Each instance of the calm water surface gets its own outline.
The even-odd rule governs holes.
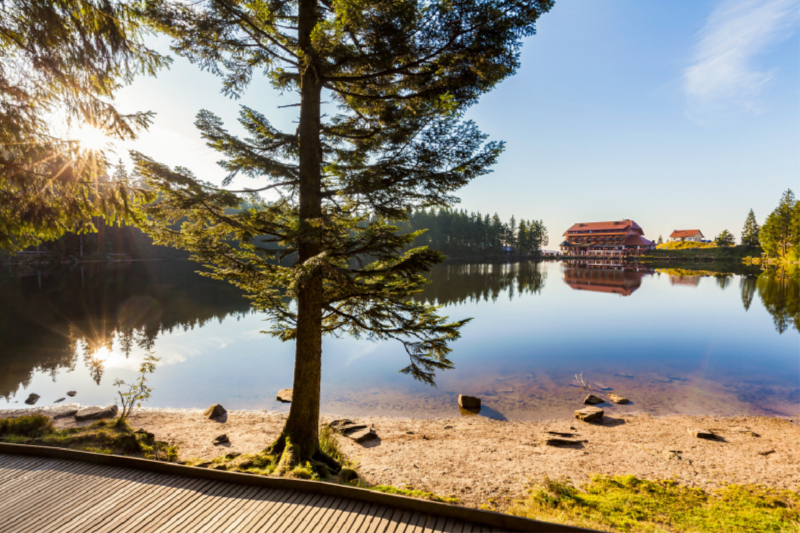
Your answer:
[[[408,361],[400,344],[328,338],[324,342],[322,411],[344,415],[453,416],[459,413],[455,398],[459,393],[481,396],[485,406],[482,414],[497,418],[545,419],[569,416],[586,393],[575,386],[574,374],[631,398],[631,406],[608,406],[611,412],[796,415],[800,410],[800,286],[797,276],[768,272],[749,275],[713,275],[707,272],[642,269],[637,271],[598,265],[526,262],[506,264],[445,264],[433,269],[424,299],[444,305],[443,312],[453,318],[473,317],[451,354],[456,368],[438,375],[438,388],[427,387],[398,372]],[[288,410],[275,400],[275,391],[292,385],[293,346],[260,333],[268,326],[234,287],[195,275],[196,263],[173,261],[84,266],[61,272],[0,274],[0,408],[20,407],[31,391],[43,396],[37,405],[48,405],[71,389],[79,392],[75,399],[85,405],[108,404],[115,399],[114,379],[132,380],[144,355],[150,350],[162,360],[151,381],[154,391],[150,407],[196,408],[219,402],[231,409]]]

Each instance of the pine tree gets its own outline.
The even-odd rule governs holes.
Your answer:
[[[784,259],[788,258],[787,252],[798,245],[800,235],[800,202],[795,201],[793,192],[789,189],[784,193],[778,206],[767,218],[759,233],[759,240],[764,251],[770,256]]]
[[[741,241],[742,245],[750,247],[757,246],[759,242],[759,238],[760,228],[756,220],[753,210],[751,209],[746,219],[742,232]]]
[[[659,245],[663,244],[663,239],[661,235],[660,234],[657,241],[657,245]]]
[[[733,235],[726,229],[720,233],[715,240],[717,246],[733,246],[735,243],[735,239]]]
[[[0,248],[14,251],[56,238],[71,230],[93,230],[92,217],[101,215],[113,220],[134,221],[133,205],[146,194],[127,183],[108,181],[101,185],[98,178],[111,173],[110,165],[102,152],[82,150],[77,143],[58,137],[51,123],[55,116],[64,115],[68,124],[88,124],[103,130],[111,137],[130,139],[150,123],[151,113],[122,114],[109,102],[121,84],[129,83],[137,73],[153,74],[169,60],[143,45],[144,30],[140,13],[128,2],[100,0],[5,0],[0,8],[0,187]]]
[[[436,371],[451,368],[448,343],[457,338],[465,320],[449,322],[434,307],[411,299],[426,284],[422,273],[443,259],[440,253],[425,248],[406,249],[418,234],[401,234],[388,221],[406,220],[409,207],[447,207],[455,203],[454,191],[489,170],[504,146],[488,141],[473,122],[461,120],[466,109],[517,69],[522,38],[533,33],[535,20],[552,6],[550,1],[480,0],[417,2],[409,0],[305,0],[238,3],[219,0],[187,3],[152,0],[149,5],[153,23],[176,39],[172,50],[222,77],[224,93],[238,97],[257,73],[265,72],[277,89],[299,93],[299,121],[295,132],[279,132],[258,110],[242,107],[240,122],[250,137],[242,139],[228,133],[221,120],[206,110],[199,113],[197,124],[208,144],[226,156],[222,164],[230,179],[239,174],[261,180],[258,186],[240,193],[250,197],[247,209],[238,193],[211,188],[182,169],[170,169],[136,153],[137,170],[162,194],[162,200],[149,211],[156,222],[150,229],[158,241],[191,250],[219,279],[226,279],[249,292],[254,305],[272,318],[272,334],[295,343],[294,400],[283,430],[268,452],[279,458],[278,473],[302,463],[337,465],[321,451],[318,440],[322,334],[341,333],[402,341],[411,363],[401,371],[431,384]],[[164,229],[183,216],[187,220],[178,233]],[[323,94],[336,105],[323,117]],[[277,193],[268,199],[255,197],[255,192]]]

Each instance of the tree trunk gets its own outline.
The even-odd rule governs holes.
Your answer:
[[[319,449],[319,416],[321,369],[321,334],[323,291],[322,275],[318,272],[309,276],[298,289],[297,332],[292,404],[283,432],[270,449],[273,454],[280,454],[278,473],[285,473],[294,466],[309,461],[320,461],[333,468],[337,465]],[[316,0],[300,0],[298,16],[298,46],[304,53],[306,63],[301,72],[301,100],[299,128],[299,212],[302,235],[299,242],[298,261],[302,264],[317,256],[321,251],[320,232],[311,221],[320,219],[322,213],[321,176],[320,111],[321,88],[315,53],[311,46],[310,35],[317,21]]]

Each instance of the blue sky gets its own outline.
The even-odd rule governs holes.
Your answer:
[[[544,220],[550,234],[550,249],[558,245],[562,233],[574,222],[632,218],[640,224],[649,238],[666,237],[674,229],[700,228],[709,239],[727,228],[738,237],[750,207],[761,223],[788,187],[800,192],[800,0],[729,0],[669,2],[562,0],[539,21],[537,35],[525,40],[520,71],[481,99],[468,113],[491,138],[506,140],[507,148],[492,172],[460,190],[463,209]],[[123,111],[151,110],[157,113],[153,128],[134,143],[116,144],[119,154],[132,147],[166,164],[187,167],[204,179],[218,183],[224,174],[214,163],[220,158],[203,144],[193,125],[195,113],[204,107],[219,115],[237,132],[235,121],[240,103],[256,108],[278,126],[293,131],[297,108],[276,108],[298,100],[294,94],[279,95],[263,80],[256,81],[240,101],[229,100],[220,94],[221,80],[176,57],[172,68],[155,78],[141,78],[121,91],[117,100]],[[159,39],[154,45],[166,52],[168,41]]]

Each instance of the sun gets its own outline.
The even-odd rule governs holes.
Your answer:
[[[74,134],[75,140],[79,142],[82,149],[89,150],[98,151],[106,148],[110,141],[109,139],[103,131],[95,127],[86,125],[78,129]]]

